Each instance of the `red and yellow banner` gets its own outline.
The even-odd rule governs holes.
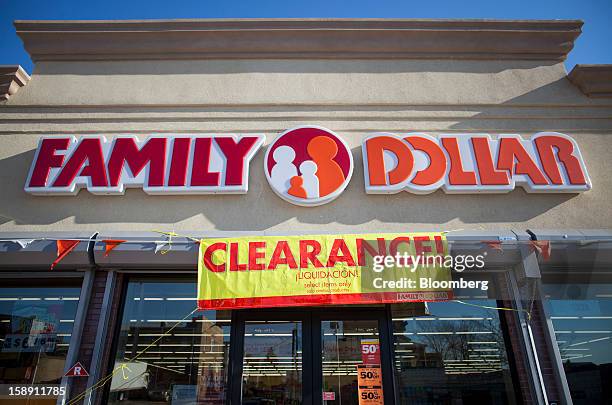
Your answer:
[[[443,233],[399,233],[395,234],[314,235],[298,236],[261,236],[201,239],[198,266],[198,308],[203,309],[227,309],[284,306],[304,306],[338,304],[362,304],[446,300],[451,298],[451,291],[444,289],[431,287],[432,281],[450,281],[450,270],[442,265],[449,248]]]

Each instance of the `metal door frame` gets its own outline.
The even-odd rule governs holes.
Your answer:
[[[321,322],[327,320],[377,320],[379,333],[383,381],[384,403],[390,405],[395,403],[395,393],[392,363],[393,353],[391,320],[386,306],[365,308],[361,307],[350,308],[344,307],[306,308],[302,307],[292,308],[238,310],[232,312],[232,323],[228,371],[228,392],[226,404],[231,405],[241,404],[242,396],[242,381],[244,345],[245,321],[262,320],[277,321],[281,320],[302,322],[302,405],[322,404],[322,391]]]

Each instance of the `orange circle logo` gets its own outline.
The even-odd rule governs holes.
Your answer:
[[[339,136],[327,129],[315,126],[302,126],[285,131],[268,147],[264,161],[266,176],[271,187],[280,197],[294,204],[306,206],[315,206],[324,204],[331,201],[341,194],[350,180],[353,170],[353,162],[352,155],[348,146]]]

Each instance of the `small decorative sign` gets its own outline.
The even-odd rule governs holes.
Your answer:
[[[63,376],[68,377],[85,377],[89,376],[89,374],[82,364],[78,361],[74,366],[70,368],[66,374]]]
[[[323,392],[323,401],[334,401],[335,399],[335,392],[331,391],[333,392]]]

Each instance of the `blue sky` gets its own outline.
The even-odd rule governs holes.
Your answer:
[[[86,0],[82,1],[50,0],[0,0],[0,64],[21,64],[28,72],[32,72],[32,63],[15,33],[12,21],[16,19],[149,19],[172,18],[288,18],[311,17],[358,18],[491,18],[514,19],[580,19],[585,22],[583,30],[566,62],[567,69],[571,70],[575,64],[612,63],[612,0],[473,0],[424,0],[419,1],[409,0],[310,0],[306,1],[292,0],[247,0],[243,1],[173,0]]]

